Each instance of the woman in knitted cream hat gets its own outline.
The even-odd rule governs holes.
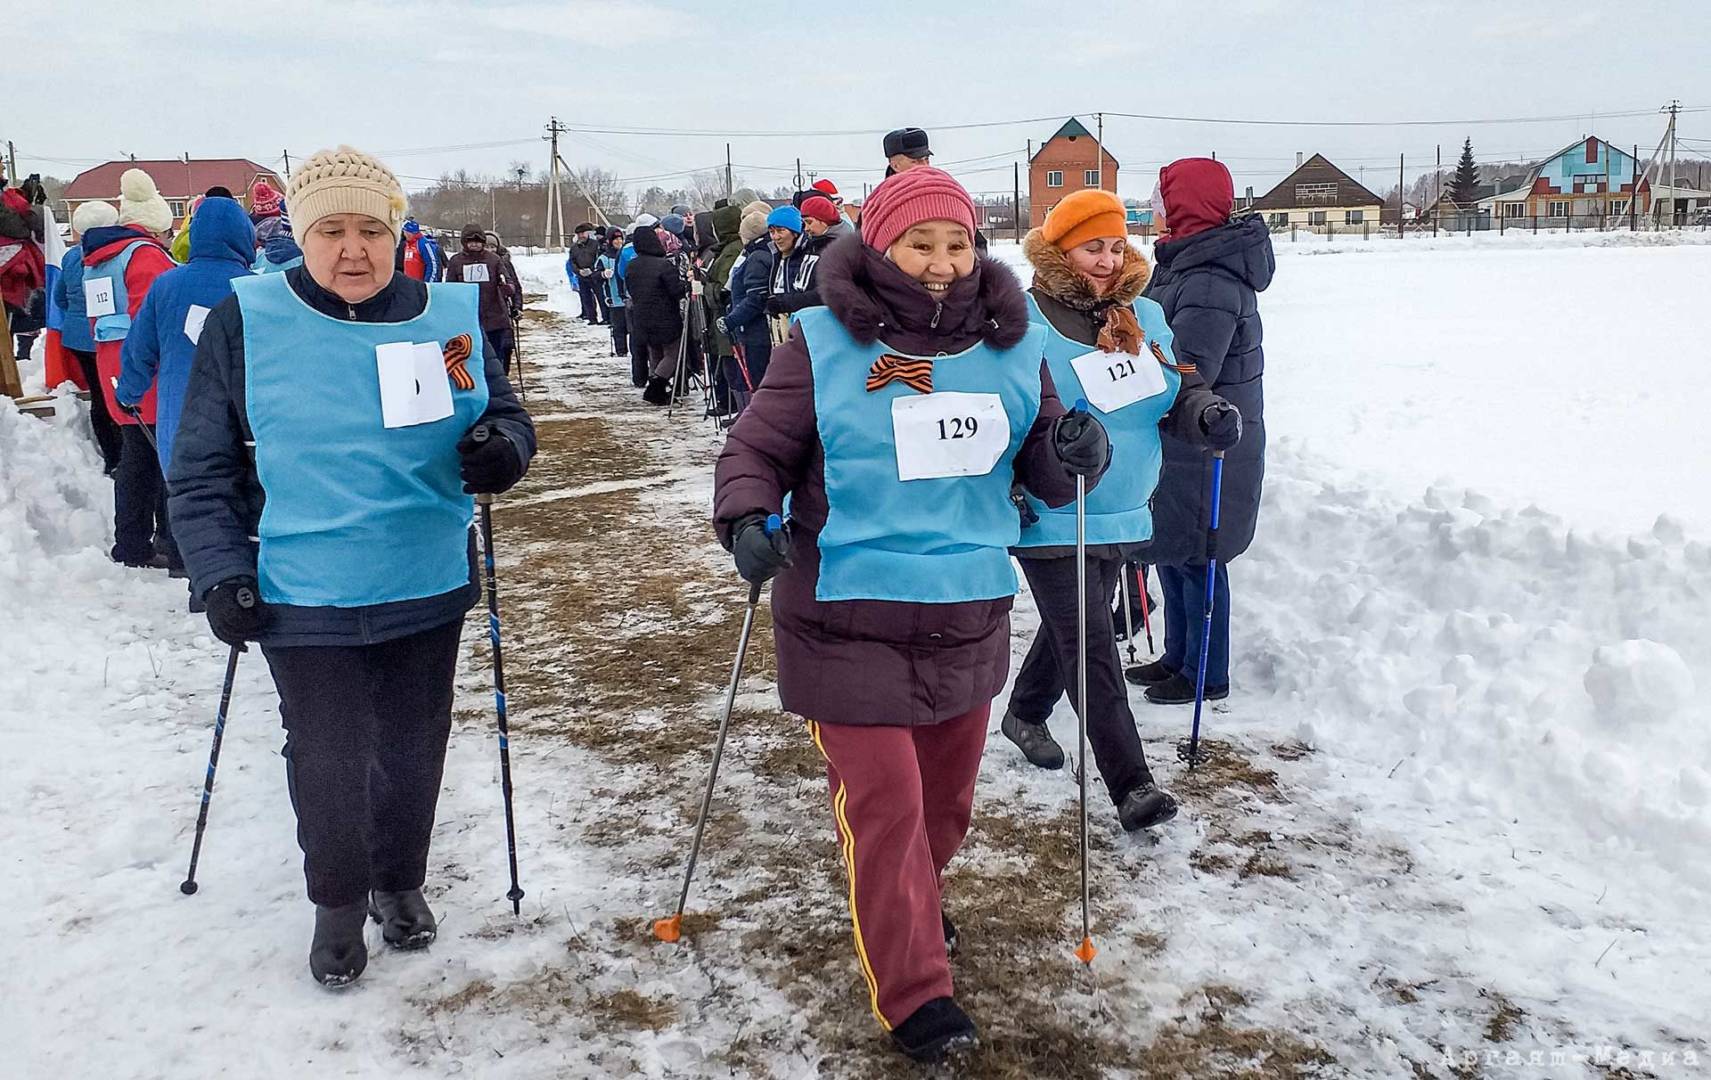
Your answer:
[[[1241,437],[1240,415],[1207,389],[1192,367],[1177,366],[1171,346],[1172,335],[1159,305],[1141,296],[1150,275],[1149,263],[1127,238],[1124,206],[1110,191],[1084,190],[1066,197],[1024,241],[1024,252],[1036,270],[1028,298],[1032,323],[1044,333],[1050,374],[1062,394],[1085,399],[1109,432],[1117,467],[1089,497],[1086,510],[1087,548],[1088,734],[1093,755],[1123,828],[1132,831],[1166,822],[1178,811],[1175,799],[1158,787],[1147,763],[1128,700],[1109,604],[1127,563],[1153,536],[1149,501],[1161,474],[1161,429],[1210,449],[1227,449]],[[1019,673],[1000,729],[1036,766],[1061,769],[1065,756],[1045,724],[1060,698],[1072,690],[1079,648],[1075,518],[1031,498],[1017,553],[1041,616],[1041,626]]]
[[[372,913],[392,947],[419,948],[434,940],[437,924],[421,893],[447,741],[461,623],[479,595],[472,557],[472,494],[502,493],[521,477],[535,448],[534,428],[482,338],[474,285],[428,284],[394,272],[394,249],[407,205],[395,174],[369,155],[342,147],[313,155],[293,173],[285,197],[303,249],[303,265],[278,273],[233,280],[234,295],[214,308],[203,325],[174,454],[171,510],[196,595],[204,600],[213,634],[235,648],[258,641],[278,689],[287,737],[285,757],[315,925],[309,968],[322,985],[342,986],[358,978],[367,963],[364,924]]]
[[[1020,286],[1008,268],[974,254],[974,205],[952,177],[925,165],[888,179],[867,200],[863,236],[834,243],[819,260],[818,283],[825,306],[801,311],[753,399],[732,428],[715,473],[715,525],[743,577],[757,584],[775,576],[773,607],[779,691],[785,708],[808,719],[810,735],[827,762],[834,820],[845,862],[856,950],[872,1011],[901,1051],[925,1062],[975,1042],[975,1026],[954,1000],[947,951],[957,946],[957,932],[940,903],[942,873],[966,835],[991,702],[1007,680],[1010,610],[1017,583],[1008,552],[1021,536],[1012,484],[1058,506],[1074,499],[1074,473],[1097,479],[1109,457],[1104,432],[1086,412],[1067,417],[1043,365],[1045,331],[1031,326]],[[782,531],[768,528],[768,516],[782,513],[787,495],[792,520]]]

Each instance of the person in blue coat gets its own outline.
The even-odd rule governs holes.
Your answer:
[[[743,347],[744,360],[750,385],[757,388],[763,383],[773,345],[766,308],[772,289],[774,269],[780,256],[771,236],[772,229],[789,232],[788,214],[774,224],[775,210],[764,216],[757,212],[746,214],[740,223],[739,234],[745,245],[730,286],[731,304],[726,316],[718,321],[717,328]],[[780,208],[791,210],[800,232],[800,215],[791,208]]]
[[[302,264],[302,252],[292,233],[290,222],[283,213],[262,219],[254,228],[254,239],[257,249],[251,269],[257,274],[281,272]]]
[[[160,276],[151,287],[124,343],[116,397],[122,407],[135,407],[152,386],[157,386],[156,445],[163,475],[170,469],[174,439],[191,373],[192,360],[208,314],[232,294],[231,279],[251,276],[250,257],[255,249],[255,227],[241,204],[230,198],[206,198],[190,225],[189,262]]]
[[[1146,294],[1162,306],[1174,332],[1178,357],[1195,366],[1208,386],[1239,409],[1244,420],[1244,439],[1226,455],[1223,471],[1212,630],[1207,648],[1206,698],[1217,701],[1229,694],[1229,627],[1232,608],[1227,564],[1246,550],[1255,535],[1263,482],[1266,433],[1263,411],[1264,353],[1257,295],[1270,285],[1276,267],[1269,230],[1257,214],[1233,220],[1233,182],[1225,165],[1212,159],[1184,159],[1162,169],[1160,182],[1165,234],[1154,250],[1159,264]],[[1154,704],[1183,704],[1194,699],[1205,613],[1207,532],[1210,522],[1211,457],[1186,439],[1165,437],[1164,460],[1154,512],[1156,532],[1145,561],[1156,564],[1165,617],[1165,651],[1156,663],[1130,672],[1131,680],[1147,686],[1146,699]]]
[[[1127,242],[1124,205],[1112,192],[1089,189],[1065,197],[1025,239],[1023,250],[1036,272],[1028,297],[1032,322],[1045,330],[1045,355],[1051,376],[1064,400],[1084,399],[1109,434],[1113,467],[1086,500],[1087,728],[1091,753],[1124,829],[1132,832],[1169,821],[1177,811],[1176,799],[1158,786],[1147,762],[1129,702],[1109,604],[1126,562],[1152,538],[1151,500],[1162,462],[1161,440],[1165,432],[1204,448],[1227,449],[1241,438],[1241,418],[1233,407],[1209,391],[1191,366],[1178,363],[1164,311],[1141,295],[1151,271],[1145,256]],[[1053,508],[1034,498],[1025,498],[1020,542],[1015,549],[1041,617],[1041,626],[1018,673],[1000,730],[1039,768],[1061,768],[1066,758],[1045,724],[1061,697],[1076,702],[1080,631],[1075,507]]]
[[[316,928],[309,952],[310,973],[324,986],[344,986],[360,976],[368,961],[363,929],[372,912],[388,946],[424,948],[438,932],[423,890],[449,732],[462,625],[481,592],[476,570],[473,496],[506,491],[523,476],[536,447],[534,428],[482,334],[474,285],[426,283],[394,271],[394,251],[407,202],[395,174],[367,153],[342,147],[313,155],[292,174],[286,198],[304,250],[304,265],[283,273],[237,278],[203,325],[173,452],[170,511],[186,564],[215,636],[235,648],[258,641],[279,693],[286,740],[284,759]]]
[[[75,245],[64,253],[54,287],[54,301],[63,313],[61,332],[61,345],[74,357],[90,391],[90,412],[93,435],[103,460],[106,475],[111,476],[116,472],[121,457],[122,443],[118,426],[107,410],[106,395],[101,392],[96,361],[96,346],[86,308],[82,236],[87,230],[113,226],[118,213],[111,203],[101,200],[82,203],[73,214],[71,224]]]

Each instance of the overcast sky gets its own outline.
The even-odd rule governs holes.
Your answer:
[[[1381,192],[1395,181],[1399,151],[1413,176],[1441,145],[1447,163],[1470,134],[1480,160],[1539,158],[1590,132],[1648,154],[1664,128],[1656,109],[1674,97],[1690,108],[1679,129],[1711,157],[1711,1],[1633,0],[1613,5],[1564,5],[1558,0],[1409,0],[1199,0],[1193,3],[997,0],[971,5],[882,0],[829,5],[760,0],[730,6],[650,0],[478,2],[474,0],[318,0],[230,5],[63,0],[25,5],[6,17],[7,69],[33,55],[42,88],[28,94],[11,78],[0,138],[15,140],[19,169],[66,176],[125,152],[141,157],[246,156],[272,167],[342,141],[382,155],[413,189],[447,169],[500,173],[514,159],[546,165],[542,133],[550,114],[573,127],[698,129],[718,136],[570,132],[560,151],[573,167],[600,164],[641,186],[681,184],[668,173],[723,165],[727,135],[740,181],[767,188],[789,182],[795,159],[853,193],[881,178],[880,132],[906,124],[928,127],[937,159],[974,191],[1007,192],[1027,140],[1043,141],[1072,112],[1090,126],[1106,110],[1106,146],[1121,163],[1121,194],[1145,199],[1163,162],[1213,152],[1261,194],[1290,170],[1297,152],[1324,154]],[[1164,122],[1110,116],[1118,112],[1255,120],[1387,122],[1377,127],[1286,127]],[[1400,127],[1390,121],[1562,116],[1551,122]],[[860,132],[765,137],[756,132]]]

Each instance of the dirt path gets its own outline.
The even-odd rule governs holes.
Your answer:
[[[796,720],[779,713],[771,687],[771,631],[763,606],[682,945],[657,944],[648,925],[673,903],[740,621],[743,591],[706,520],[719,437],[696,409],[673,420],[641,405],[599,330],[532,310],[523,337],[542,449],[529,478],[498,510],[513,721],[527,791],[553,793],[523,837],[533,864],[586,879],[599,896],[590,908],[535,908],[522,926],[490,918],[486,937],[525,939],[524,962],[444,981],[399,1037],[421,1063],[489,1044],[505,1075],[918,1077],[890,1048],[869,1014],[852,950],[820,761]],[[1155,842],[1124,836],[1100,790],[1092,824],[1097,961],[1089,971],[1071,957],[1079,930],[1073,779],[1027,768],[993,729],[969,843],[948,874],[947,907],[965,942],[952,972],[984,1039],[963,1075],[983,1077],[1221,1076],[1296,1077],[1371,1071],[1370,1049],[1339,1062],[1351,1029],[1416,1046],[1389,1059],[1414,1076],[1476,1075],[1439,1054],[1500,1045],[1523,1016],[1498,990],[1468,983],[1423,940],[1400,967],[1387,951],[1421,918],[1454,924],[1460,909],[1420,880],[1402,841],[1362,830],[1355,810],[1311,794],[1312,754],[1296,743],[1218,742],[1216,764],[1192,776],[1181,774],[1154,714],[1143,716],[1150,755],[1184,800],[1184,816]],[[476,670],[464,679],[469,723],[481,722],[482,644],[472,635]],[[1275,967],[1276,983],[1227,974],[1244,948]],[[1033,622],[1025,597],[1018,606],[1018,650]]]

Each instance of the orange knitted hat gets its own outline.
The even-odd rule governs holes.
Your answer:
[[[1087,189],[1069,195],[1050,210],[1041,228],[1044,240],[1061,250],[1068,250],[1100,237],[1127,236],[1127,226],[1125,209],[1120,199],[1110,191]]]

